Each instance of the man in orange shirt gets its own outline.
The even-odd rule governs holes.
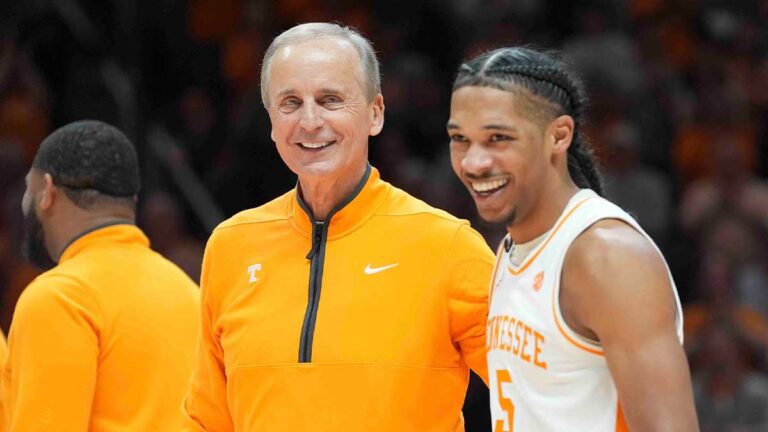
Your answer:
[[[199,293],[197,287],[180,269],[150,249],[147,237],[134,225],[136,196],[139,190],[139,173],[135,149],[118,129],[97,121],[80,121],[60,128],[42,142],[26,179],[27,185],[22,204],[26,225],[25,254],[34,264],[49,268],[26,288],[17,303],[9,336],[9,353],[2,372],[3,429],[10,431],[137,431],[178,431],[181,425],[178,412],[192,369],[198,324]]]
[[[218,226],[208,243],[202,271],[202,332],[197,364],[184,408],[188,431],[442,431],[464,431],[461,410],[471,368],[486,380],[485,331],[488,285],[494,256],[481,237],[466,222],[431,207],[380,179],[378,171],[368,164],[368,137],[378,134],[383,125],[384,104],[380,89],[378,63],[370,43],[355,31],[332,24],[317,23],[296,26],[277,37],[266,52],[262,72],[262,97],[272,122],[272,137],[284,162],[298,177],[297,188],[263,206],[242,212]]]

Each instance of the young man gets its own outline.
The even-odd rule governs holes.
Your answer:
[[[244,211],[218,226],[207,245],[202,278],[202,332],[197,366],[185,407],[189,431],[279,431],[456,432],[464,430],[461,413],[470,367],[485,378],[485,323],[487,316],[487,291],[494,255],[468,223],[429,206],[384,181],[367,162],[369,136],[378,134],[383,124],[384,103],[380,91],[378,63],[370,43],[355,31],[333,24],[317,23],[296,26],[277,37],[266,52],[262,72],[262,94],[272,122],[272,137],[283,161],[298,177],[297,188],[260,207]]]
[[[2,372],[2,400],[5,429],[9,431],[177,431],[181,428],[179,409],[192,369],[198,327],[199,290],[180,269],[150,249],[147,237],[134,225],[136,200],[140,181],[136,153],[128,138],[114,127],[95,121],[80,121],[56,130],[42,142],[26,179],[27,186],[22,204],[26,224],[25,255],[36,265],[50,269],[34,280],[23,292],[16,307],[9,335],[9,353]]]
[[[482,219],[505,226],[509,233],[499,250],[492,284],[487,339],[491,407],[494,431],[620,431],[692,431],[697,429],[688,368],[682,345],[682,312],[671,275],[658,249],[633,219],[600,195],[600,181],[589,150],[578,133],[585,101],[581,85],[561,62],[547,54],[524,48],[504,48],[483,54],[460,66],[454,85],[448,129],[453,169],[472,195]]]

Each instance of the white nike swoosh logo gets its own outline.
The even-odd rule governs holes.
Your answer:
[[[399,263],[396,263],[392,264],[380,267],[372,267],[369,263],[364,270],[364,274],[370,275],[374,274],[390,269],[399,265]]]

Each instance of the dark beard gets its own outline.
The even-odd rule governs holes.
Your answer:
[[[487,220],[482,217],[478,211],[478,218],[480,222],[480,225],[492,228],[494,229],[499,228],[505,229],[505,230],[515,222],[517,217],[516,209],[512,209],[510,213],[505,217],[499,220]]]
[[[22,254],[30,263],[42,270],[47,270],[53,268],[56,264],[48,252],[45,245],[45,234],[41,223],[37,217],[34,204],[29,212],[24,215],[24,239],[22,245]]]

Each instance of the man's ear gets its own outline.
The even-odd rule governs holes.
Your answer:
[[[49,173],[45,173],[42,180],[43,183],[40,194],[38,198],[39,202],[37,204],[39,211],[44,212],[49,211],[58,198],[59,189],[54,183],[52,177]]]
[[[552,149],[553,153],[566,153],[572,142],[575,125],[574,119],[568,115],[561,115],[552,121],[548,129],[548,136],[552,143]]]
[[[375,99],[372,105],[371,114],[371,127],[369,132],[370,136],[374,136],[378,135],[381,131],[383,127],[384,123],[384,112],[385,108],[382,94],[378,94]]]

